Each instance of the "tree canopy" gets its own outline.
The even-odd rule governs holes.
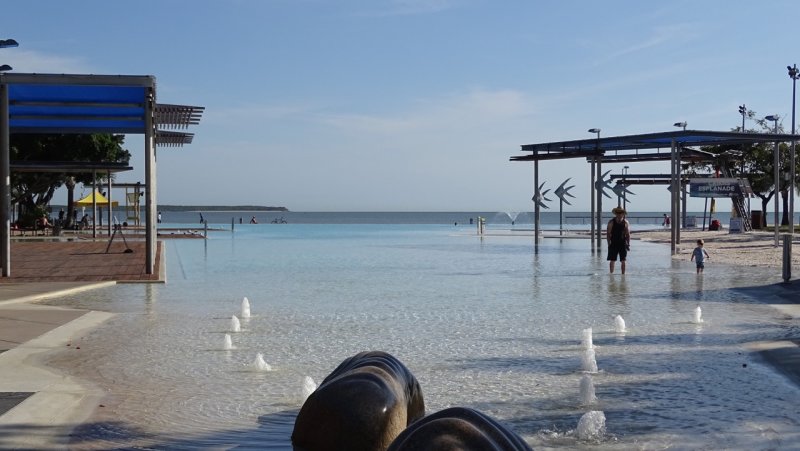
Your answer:
[[[715,162],[691,165],[691,171],[722,171],[726,167],[732,177],[743,178],[748,181],[755,195],[761,199],[763,212],[769,211],[767,207],[771,199],[776,195],[776,189],[774,181],[774,143],[758,143],[743,147],[734,145],[706,146],[701,149],[719,156]],[[788,192],[791,179],[787,176],[790,169],[790,143],[779,143],[779,184],[777,191],[783,194],[783,218],[782,223],[788,224]],[[745,129],[745,133],[750,132],[767,133],[776,132],[773,123],[763,119],[757,119],[754,111],[746,111],[747,116],[755,123],[757,128],[749,130]],[[795,166],[795,186],[798,187],[798,168]],[[777,133],[783,133],[783,128],[779,123]],[[732,131],[741,131],[741,127],[737,127]]]
[[[101,134],[13,134],[10,138],[10,161],[41,162],[45,163],[62,162],[98,162],[129,163],[131,156],[130,152],[122,147],[125,135]],[[21,206],[23,210],[35,211],[50,203],[55,192],[58,188],[68,183],[73,187],[75,182],[89,184],[93,182],[91,173],[18,172],[11,176],[11,201]]]

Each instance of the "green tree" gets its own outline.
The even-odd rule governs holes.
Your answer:
[[[15,134],[10,137],[11,161],[48,163],[65,162],[73,163],[80,162],[108,162],[129,164],[131,153],[122,147],[125,135],[98,134]],[[66,184],[68,191],[68,209],[67,220],[72,221],[74,206],[74,190],[76,183],[90,184],[94,182],[92,173],[19,172],[12,172],[11,183],[12,202],[20,206],[20,219],[24,216],[39,215],[50,202],[56,190]],[[98,180],[103,176],[98,174]]]
[[[762,227],[766,224],[766,213],[769,209],[769,203],[778,192],[782,193],[783,208],[782,225],[788,225],[788,193],[790,182],[785,176],[789,171],[790,165],[790,145],[786,143],[779,143],[779,164],[778,171],[780,175],[779,186],[775,188],[774,179],[774,142],[765,142],[745,146],[735,145],[706,146],[701,149],[714,154],[718,157],[713,163],[703,163],[691,165],[692,170],[705,172],[720,170],[726,165],[733,177],[745,178],[749,183],[754,193],[761,201],[762,211]],[[748,117],[756,124],[757,128],[744,131],[754,133],[771,133],[775,131],[773,123],[762,119],[757,119],[754,111],[748,111]],[[783,128],[779,123],[778,133],[784,133]],[[737,127],[732,131],[740,131],[741,127]],[[796,171],[794,180],[799,180]]]

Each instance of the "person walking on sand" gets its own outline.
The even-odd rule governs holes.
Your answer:
[[[704,269],[704,262],[705,258],[711,258],[707,252],[704,248],[704,240],[698,238],[697,243],[697,247],[693,250],[691,260],[696,262],[696,274],[702,274]]]
[[[630,229],[629,224],[625,217],[627,213],[624,208],[618,206],[611,211],[616,216],[608,222],[607,229],[608,257],[610,274],[614,272],[616,261],[619,257],[621,273],[625,275],[626,269],[626,261],[627,253],[630,248]]]

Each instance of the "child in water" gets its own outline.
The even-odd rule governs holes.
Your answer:
[[[701,239],[697,239],[697,247],[693,250],[691,260],[696,262],[696,270],[697,274],[703,273],[704,267],[704,258],[711,258],[704,248],[704,241]]]

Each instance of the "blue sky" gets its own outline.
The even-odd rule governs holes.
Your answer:
[[[761,2],[731,0],[650,2],[638,1],[344,0],[182,0],[97,1],[29,0],[3,3],[0,38],[16,38],[20,47],[0,50],[0,64],[10,64],[16,72],[155,75],[158,83],[158,101],[207,107],[200,125],[188,130],[195,133],[194,143],[182,148],[163,148],[158,151],[159,204],[249,204],[283,206],[296,211],[532,211],[532,164],[508,161],[521,144],[587,138],[589,128],[601,128],[603,136],[674,130],[672,123],[685,120],[691,130],[728,130],[742,124],[737,105],[745,104],[759,115],[779,114],[784,128],[791,129],[791,83],[785,66],[800,62],[800,2],[789,0]],[[589,166],[583,159],[541,162],[540,182],[553,189],[570,176],[575,185],[572,211],[589,209]],[[667,210],[669,199],[665,187],[634,187],[629,210]],[[144,160],[141,136],[126,138],[136,170],[119,176],[121,182],[142,181]],[[633,165],[629,172],[669,172],[669,163]],[[692,198],[688,209],[702,209],[702,200]],[[622,165],[604,165],[618,174]]]

